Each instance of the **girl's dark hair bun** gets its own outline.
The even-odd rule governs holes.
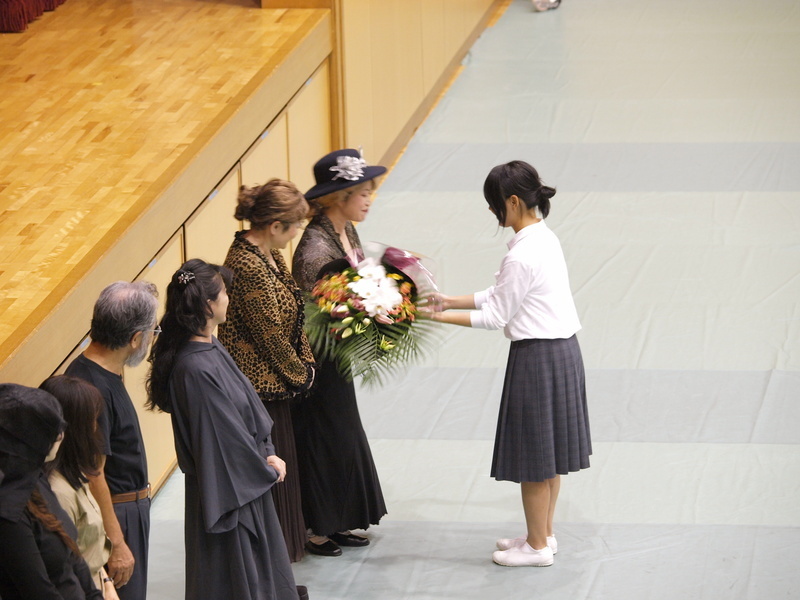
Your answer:
[[[548,186],[543,185],[539,191],[540,198],[547,199],[552,198],[556,193],[556,189]]]

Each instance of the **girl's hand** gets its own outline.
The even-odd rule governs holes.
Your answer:
[[[453,297],[442,294],[439,294],[438,302],[440,307],[440,311],[445,311],[454,308]]]
[[[286,465],[284,461],[276,455],[272,455],[267,457],[267,464],[273,467],[278,473],[278,482],[283,482],[285,478],[286,474]]]
[[[418,301],[417,305],[418,309],[418,313],[421,318],[427,319],[436,320],[436,314],[448,309],[451,298],[438,292],[432,292],[422,299]]]

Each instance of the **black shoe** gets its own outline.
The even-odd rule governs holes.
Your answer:
[[[306,586],[297,585],[296,587],[299,599],[300,600],[308,600],[309,598],[308,591]]]
[[[370,541],[368,538],[350,533],[346,534],[339,533],[335,533],[328,536],[331,540],[340,546],[357,547],[361,547],[369,545]]]
[[[304,546],[309,553],[322,556],[339,556],[343,553],[340,547],[332,541],[329,540],[321,544],[316,544],[308,540]]]

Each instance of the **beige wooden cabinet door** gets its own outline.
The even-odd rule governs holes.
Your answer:
[[[236,208],[240,175],[238,166],[230,172],[226,177],[209,195],[188,220],[185,224],[185,243],[187,259],[192,258],[200,258],[210,263],[217,264],[223,263],[234,237],[234,233],[240,229],[240,222],[233,217]]]

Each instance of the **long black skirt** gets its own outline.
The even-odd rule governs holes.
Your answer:
[[[292,418],[294,427],[305,525],[318,535],[326,535],[351,529],[366,529],[372,524],[377,524],[387,512],[377,473],[358,410],[354,386],[339,375],[333,363],[325,362],[320,365],[313,391],[309,396],[292,404]]]
[[[287,473],[283,482],[275,485],[271,490],[276,512],[285,539],[289,557],[292,562],[300,561],[305,556],[305,544],[307,537],[302,509],[300,480],[298,471],[296,447],[290,405],[290,401],[278,400],[274,401],[266,401],[265,405],[273,421],[271,437],[277,456],[284,460],[287,466]]]
[[[562,474],[588,468],[592,449],[586,395],[584,366],[577,338],[573,336],[568,339],[533,339],[512,342],[509,355],[498,419],[491,476],[499,480],[522,482],[541,482]]]

